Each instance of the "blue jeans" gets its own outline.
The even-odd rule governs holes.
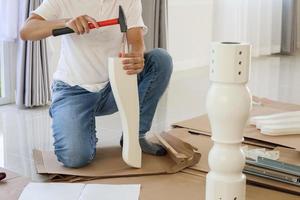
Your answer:
[[[77,168],[89,164],[95,156],[96,152],[96,144],[98,140],[96,136],[95,121],[95,117],[113,114],[118,110],[109,83],[105,88],[98,92],[94,93],[88,91],[78,86],[71,86],[61,81],[54,81],[52,88],[53,93],[51,106],[49,111],[50,115],[53,119],[52,127],[54,139],[55,154],[56,154],[58,161],[62,162],[67,167]],[[150,130],[155,111],[160,98],[166,89],[172,72],[172,60],[168,53],[162,49],[155,49],[145,54],[145,63],[144,70],[138,76],[138,83],[140,106],[140,134],[144,134]]]

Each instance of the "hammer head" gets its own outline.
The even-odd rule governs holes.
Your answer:
[[[119,6],[119,20],[118,18],[119,22],[121,31],[123,33],[127,32],[127,31],[128,27],[127,29],[126,17],[124,13],[124,11],[122,7],[123,6]]]

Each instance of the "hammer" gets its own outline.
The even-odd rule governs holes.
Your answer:
[[[122,33],[126,33],[127,32],[127,28],[126,19],[122,6],[119,6],[119,18],[111,19],[103,21],[97,22],[97,23],[99,26],[100,27],[110,26],[119,24],[120,25],[120,29]],[[52,31],[52,35],[54,36],[58,36],[67,34],[74,33],[74,32],[75,31],[68,27],[64,27],[66,28],[55,29]],[[91,23],[88,24],[90,29],[95,29],[96,27]]]

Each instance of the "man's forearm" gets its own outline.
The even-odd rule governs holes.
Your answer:
[[[67,20],[65,19],[50,21],[43,20],[37,19],[28,19],[26,23],[20,32],[21,39],[26,40],[33,40],[31,41],[40,40],[46,38],[52,35],[52,30],[54,29],[61,28],[65,27],[65,24]]]
[[[134,42],[129,43],[131,52],[143,54],[145,50],[145,47],[143,42],[134,41]]]
[[[143,54],[145,50],[144,40],[142,30],[141,28],[135,28],[133,29],[129,29],[127,35],[128,39],[128,43],[130,46],[131,53],[132,52]]]

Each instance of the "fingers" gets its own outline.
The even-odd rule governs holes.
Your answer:
[[[93,24],[95,28],[99,28],[99,26],[96,20],[93,18],[89,16],[85,15],[85,19],[89,22]]]
[[[127,71],[126,73],[130,75],[133,74],[137,74],[143,71],[144,65],[145,60],[144,59],[143,54],[134,52],[132,53],[120,53],[119,56],[124,58],[123,61],[122,59],[123,69]]]
[[[91,17],[86,15],[82,15],[82,16],[77,17],[68,21],[66,24],[66,26],[74,30],[74,32],[78,34],[82,34],[89,33],[90,31],[89,23],[91,23],[97,28],[99,28],[99,26],[94,18]]]
[[[78,33],[79,34],[84,34],[85,33],[83,25],[82,25],[80,20],[79,19],[74,22],[76,27],[77,27]]]
[[[137,74],[143,71],[144,65],[144,59],[142,58],[131,58],[133,59],[129,59],[123,60],[123,69],[127,71],[126,73],[130,75],[135,74]]]
[[[123,69],[127,71],[125,72],[129,75],[137,74],[143,71],[144,67],[144,59],[138,58],[131,58],[133,59],[124,60],[126,64],[123,63]]]
[[[133,70],[139,70],[143,69],[144,66],[140,64],[135,64],[131,65],[125,65],[124,64],[123,69],[128,71]]]
[[[133,53],[125,53],[123,56],[126,58],[133,58],[138,57],[142,57],[144,56],[140,53],[136,52],[131,52]]]
[[[135,64],[140,63],[144,64],[144,58],[140,57],[132,57],[134,58],[123,59],[122,64],[123,62],[123,65],[131,64]]]
[[[133,75],[141,73],[143,70],[141,69],[139,70],[128,70],[126,73],[129,75]]]
[[[81,27],[83,28],[83,32],[79,32],[82,34],[87,33],[89,33],[90,29],[88,25],[88,22],[86,18],[84,17],[79,17],[79,22],[80,22],[82,26]]]
[[[72,29],[76,34],[79,34],[79,30],[78,29],[75,21],[73,20],[71,20],[66,23],[66,27],[68,27]]]

